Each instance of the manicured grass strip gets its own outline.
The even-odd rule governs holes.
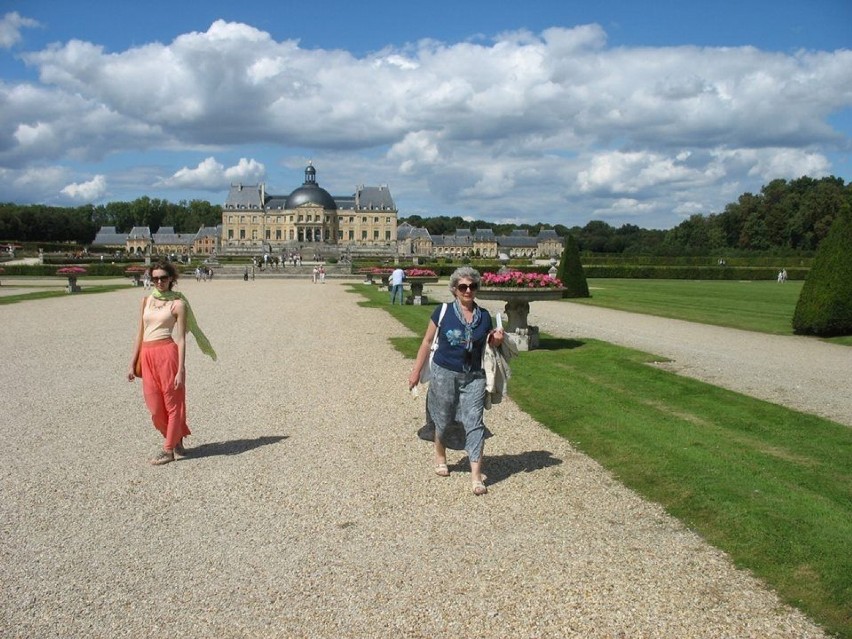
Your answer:
[[[0,296],[0,305],[13,304],[18,302],[70,296],[63,290],[57,290],[40,291],[13,295]],[[126,284],[120,285],[86,286],[79,292],[72,295],[83,295],[103,293],[127,288]]]
[[[571,302],[741,329],[775,334],[792,335],[792,317],[803,283],[791,281],[781,284],[765,281],[713,281],[614,279],[589,279],[588,283],[592,297],[575,299]]]
[[[852,431],[847,427],[647,366],[654,356],[592,340],[577,342],[545,338],[543,348],[513,359],[510,395],[523,410],[602,464],[625,484],[647,498],[663,505],[668,511],[774,588],[787,602],[796,605],[835,632],[852,635],[852,485]]]
[[[833,632],[852,637],[852,553],[848,552],[852,533],[852,429],[648,366],[654,356],[593,340],[560,340],[544,335],[541,349],[523,353],[512,362],[513,375],[509,388],[510,395],[523,410],[610,470],[619,480],[647,498],[663,505],[669,512],[775,589],[784,600],[800,608]],[[400,351],[413,358],[433,307],[388,306],[385,293],[357,284],[354,290],[368,298],[364,305],[385,308],[418,336],[391,340]]]

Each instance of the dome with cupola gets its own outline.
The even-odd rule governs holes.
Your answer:
[[[309,161],[305,171],[305,180],[303,185],[294,190],[286,199],[285,209],[291,210],[307,204],[319,206],[327,210],[336,210],[338,207],[333,197],[324,189],[319,186],[316,180],[316,170]]]

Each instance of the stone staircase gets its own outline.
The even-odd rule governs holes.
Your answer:
[[[283,267],[266,267],[262,269],[255,267],[253,273],[255,279],[311,279],[313,268],[321,263],[303,261],[300,266],[287,265]],[[243,279],[246,265],[232,264],[213,264],[209,267],[213,270],[214,279]],[[338,263],[336,264],[325,264],[326,279],[363,279],[363,276],[353,272],[350,263]],[[183,270],[182,277],[194,277],[195,267],[188,267]],[[252,276],[252,266],[248,265],[250,279]]]

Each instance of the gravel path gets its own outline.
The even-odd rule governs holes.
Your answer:
[[[487,497],[473,498],[460,456],[451,456],[451,478],[433,476],[430,448],[414,436],[423,416],[423,398],[412,399],[404,385],[411,363],[393,350],[387,338],[409,333],[381,310],[359,307],[345,284],[273,280],[188,282],[182,285],[220,356],[216,364],[203,357],[193,343],[188,350],[189,412],[194,456],[156,469],[145,463],[160,443],[146,416],[139,385],[123,381],[141,290],[60,298],[0,307],[0,389],[0,444],[4,452],[0,507],[0,637],[354,637],[441,637],[806,638],[826,636],[818,628],[653,503],[647,503],[508,401],[488,413],[488,425],[495,433],[485,451],[491,490]]]

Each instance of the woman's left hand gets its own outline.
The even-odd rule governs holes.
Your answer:
[[[503,329],[497,329],[492,331],[489,337],[489,343],[496,348],[500,347],[502,345],[504,338],[504,333]]]
[[[174,387],[176,390],[183,386],[185,382],[185,371],[179,370],[175,377],[174,382]]]

